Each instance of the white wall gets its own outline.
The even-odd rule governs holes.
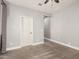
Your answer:
[[[61,42],[72,45],[72,46],[79,47],[79,2],[78,2],[74,4],[69,6],[69,7],[66,8],[60,11],[55,14],[53,14],[51,21],[51,39]]]
[[[35,43],[38,42],[43,42],[44,38],[44,30],[43,32],[44,26],[44,25],[43,21],[44,23],[43,18],[44,13],[39,12],[32,10],[30,10],[30,9],[17,6],[13,5],[8,5],[8,11],[7,24],[7,48],[17,47],[20,46],[20,40],[19,33],[21,33],[17,30],[19,30],[19,22],[20,16],[32,16],[34,19],[34,25],[33,23],[34,27],[34,30],[33,28],[34,32],[34,38],[33,38]]]

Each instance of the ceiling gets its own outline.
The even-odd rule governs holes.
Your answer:
[[[18,5],[21,6],[26,7],[39,11],[47,13],[53,13],[55,11],[67,6],[76,1],[77,0],[60,0],[60,3],[57,3],[53,2],[53,6],[51,8],[51,2],[48,3],[48,4],[41,6],[37,5],[42,1],[44,0],[5,0],[8,2],[12,4]]]

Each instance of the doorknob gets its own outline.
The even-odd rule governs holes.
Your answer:
[[[29,33],[32,34],[32,32]]]

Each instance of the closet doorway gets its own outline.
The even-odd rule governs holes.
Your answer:
[[[46,39],[50,39],[51,37],[50,32],[51,30],[51,26],[50,28],[51,24],[51,16],[44,16],[44,38]]]

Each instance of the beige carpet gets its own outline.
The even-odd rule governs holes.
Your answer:
[[[79,59],[79,51],[77,51],[73,49],[59,45],[58,44],[47,41],[45,41],[45,44],[37,45],[38,46],[33,46],[23,47],[23,48],[11,51],[9,51],[5,54],[0,56],[0,59]]]

